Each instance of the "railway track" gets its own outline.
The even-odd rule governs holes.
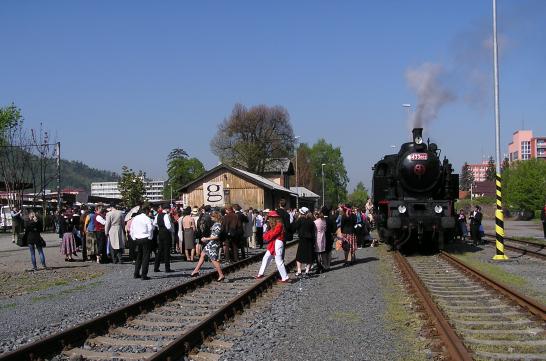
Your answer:
[[[543,244],[535,242],[515,239],[514,238],[504,237],[505,243],[504,247],[507,249],[526,255],[541,259],[546,260],[546,244]],[[485,241],[491,244],[495,244],[495,235],[489,234],[485,234],[484,242]],[[516,243],[519,245],[509,244],[511,243]]]
[[[173,360],[184,359],[195,347],[204,343],[210,348],[228,347],[229,343],[218,341],[211,344],[207,340],[208,336],[216,332],[225,322],[240,312],[263,292],[270,288],[277,278],[277,272],[273,262],[268,268],[265,277],[257,281],[253,278],[257,273],[263,252],[247,259],[225,267],[226,282],[215,282],[218,273],[210,272],[177,286],[62,332],[24,346],[17,350],[0,356],[0,361],[23,360],[155,360]],[[287,268],[295,262],[296,242],[291,242],[286,249]],[[210,359],[215,360],[217,356],[200,353],[196,360]]]
[[[406,258],[396,252],[395,257],[396,261],[420,299],[425,309],[434,323],[450,357],[455,360],[546,360],[546,307],[496,282],[446,253],[432,256],[418,256]]]

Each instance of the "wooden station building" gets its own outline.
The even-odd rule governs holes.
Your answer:
[[[244,209],[252,208],[257,209],[273,209],[277,207],[280,199],[284,198],[287,202],[289,207],[295,207],[296,193],[282,185],[291,174],[293,168],[289,162],[279,162],[281,174],[277,175],[274,170],[269,169],[267,177],[256,174],[224,164],[220,164],[193,181],[180,188],[181,198],[184,205],[193,206],[209,205],[213,207],[222,207],[233,204],[238,204]]]

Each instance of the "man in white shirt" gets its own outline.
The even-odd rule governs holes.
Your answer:
[[[150,278],[147,276],[149,263],[153,234],[153,225],[151,220],[148,215],[150,210],[149,206],[142,206],[139,215],[132,218],[130,230],[130,234],[136,245],[135,251],[137,252],[134,274],[134,278],[140,278],[143,280],[147,280]]]

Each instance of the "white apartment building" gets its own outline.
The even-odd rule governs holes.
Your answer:
[[[118,188],[118,182],[92,182],[91,185],[91,196],[121,199],[121,195]],[[163,190],[165,185],[165,181],[157,180],[144,180],[146,192],[145,195],[145,199],[149,201],[159,201],[163,200]]]

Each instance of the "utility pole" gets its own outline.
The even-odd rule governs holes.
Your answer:
[[[61,149],[61,143],[57,141],[56,145],[57,163],[57,191],[58,195],[57,210],[59,213],[61,210],[62,197],[61,192],[61,153],[60,155]]]
[[[321,164],[322,182],[322,204],[323,208],[325,204],[325,192],[324,173],[324,169],[325,163],[323,163]]]
[[[496,224],[495,228],[496,232],[496,255],[492,258],[495,260],[504,260],[508,259],[504,251],[504,238],[505,234],[504,229],[504,217],[502,207],[502,189],[501,166],[500,135],[500,115],[499,92],[499,74],[498,53],[497,30],[497,1],[493,0],[493,35],[494,69],[494,88],[495,114],[496,166],[496,205],[495,218]]]
[[[296,209],[299,210],[299,188],[298,169],[298,141],[300,137],[301,136],[297,136],[295,137],[296,143],[295,153],[296,169],[296,194]]]

